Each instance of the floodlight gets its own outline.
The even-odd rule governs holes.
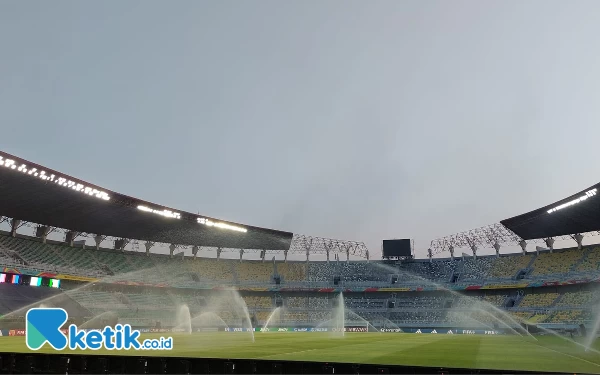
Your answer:
[[[562,209],[576,204],[586,200],[591,197],[595,196],[597,192],[597,188],[595,188],[588,191],[582,196],[573,200],[547,210],[547,213],[551,214],[552,213]]]

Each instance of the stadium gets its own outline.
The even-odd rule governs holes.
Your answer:
[[[11,373],[57,372],[126,373],[399,373],[464,372],[478,369],[490,372],[551,372],[600,373],[599,316],[600,246],[593,243],[600,230],[600,200],[596,185],[544,207],[493,224],[432,240],[426,259],[415,259],[410,239],[383,241],[383,260],[371,259],[364,243],[323,238],[234,223],[155,204],[121,194],[0,151],[0,263],[3,268],[0,278],[0,370]],[[71,323],[88,330],[128,323],[148,338],[172,333],[174,350],[141,356],[139,352],[57,352],[47,347],[35,353],[25,346],[26,312],[35,307],[65,308]],[[494,249],[495,255],[480,255],[482,249]]]

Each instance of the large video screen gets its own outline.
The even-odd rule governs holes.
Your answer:
[[[406,257],[412,255],[411,250],[411,239],[394,239],[392,240],[383,240],[383,257]]]

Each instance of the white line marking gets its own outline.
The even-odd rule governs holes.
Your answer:
[[[309,352],[317,350],[319,350],[322,348],[316,348],[318,349],[313,349],[300,351],[288,352],[281,353],[265,356],[258,357],[261,358],[275,357],[277,356],[295,354]]]
[[[568,354],[568,353],[561,352],[557,350],[541,345],[537,344],[533,344],[535,345],[552,351],[560,354],[568,356],[572,358],[580,360],[596,366],[600,367],[600,364],[592,362],[582,358]]]

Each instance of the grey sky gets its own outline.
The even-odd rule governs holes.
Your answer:
[[[378,257],[381,238],[414,237],[421,257],[433,238],[491,223],[542,206],[600,181],[600,165],[596,162],[600,132],[600,55],[597,50],[600,3],[593,1],[440,1],[141,1],[65,2],[1,1],[0,6],[0,149],[123,193],[178,208],[238,222],[328,237],[365,241]]]

